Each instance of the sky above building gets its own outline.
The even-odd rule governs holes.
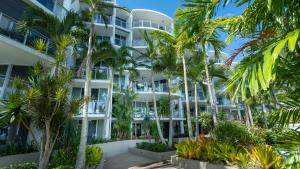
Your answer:
[[[178,8],[182,7],[183,1],[181,0],[117,0],[117,3],[130,9],[149,9],[157,11],[164,13],[173,18],[174,18],[174,14],[177,8]],[[246,6],[236,7],[234,3],[230,3],[224,7],[220,7],[217,11],[217,17],[226,16],[233,16],[242,14]],[[235,38],[232,42],[232,43],[227,45],[227,46],[224,50],[225,53],[230,56],[233,52],[233,50],[238,48],[247,41],[245,39]],[[220,39],[225,40],[227,36],[226,33],[224,33],[220,32]],[[237,60],[238,61],[241,57],[240,55]]]

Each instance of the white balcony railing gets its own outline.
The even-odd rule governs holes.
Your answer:
[[[102,114],[105,114],[106,112],[106,101],[100,100],[92,100],[94,101],[90,101],[88,107],[88,114],[93,114],[95,115],[100,114],[98,115]],[[79,110],[78,115],[82,115],[83,110],[83,106],[81,106],[81,108]]]
[[[148,115],[151,118],[155,118],[155,113],[152,111],[147,111],[147,108],[143,107],[139,107],[134,109],[133,118],[144,118]],[[178,111],[173,111],[173,113],[172,117],[175,118],[183,118],[182,114]],[[159,118],[169,118],[169,116],[159,116]]]
[[[92,71],[91,76],[92,80],[108,80],[110,76],[109,77],[109,72],[108,68],[104,67],[99,67],[97,68],[93,68]],[[86,72],[84,68],[80,70],[78,69],[80,68],[73,68],[72,71],[73,69],[73,74],[75,79],[85,79],[86,77]]]
[[[22,43],[27,46],[33,48],[34,48],[36,41],[41,39],[42,40],[46,43],[46,47],[44,51],[44,54],[47,54],[53,56],[55,51],[55,47],[52,41],[47,37],[41,33],[36,30],[32,29],[30,29],[26,32],[25,33],[19,32],[16,30],[16,26],[17,20],[5,14],[0,12],[0,34],[20,43]]]
[[[133,46],[147,46],[146,42],[144,40],[140,39],[134,39],[133,42]]]
[[[103,24],[105,24],[105,22],[104,18],[100,15],[96,15],[95,17],[94,15],[94,23]],[[112,16],[108,16],[106,19],[108,20],[106,20],[107,24],[112,24]]]
[[[168,26],[164,24],[160,23],[156,23],[150,20],[134,20],[133,23],[133,27],[146,27],[153,28],[166,31],[170,33],[174,32],[173,31],[171,26]]]

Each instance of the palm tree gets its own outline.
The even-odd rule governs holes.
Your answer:
[[[168,89],[169,109],[169,134],[168,145],[171,149],[173,142],[173,111],[171,95],[172,86],[171,83],[171,79],[177,67],[177,59],[175,46],[171,43],[170,45],[167,41],[160,40],[159,39],[154,39],[158,41],[157,47],[158,49],[158,57],[154,60],[153,70],[157,72],[161,72],[166,75],[166,76],[168,80]],[[152,34],[155,38],[155,35],[158,35],[158,38],[161,31],[157,31]]]
[[[110,78],[110,84],[108,90],[108,95],[106,112],[104,121],[104,125],[107,126],[107,123],[110,123],[107,118],[111,118],[112,102],[112,96],[114,84],[114,76],[116,72],[119,72],[120,77],[122,77],[124,70],[128,70],[130,72],[134,71],[136,63],[135,62],[133,58],[131,57],[127,47],[123,46],[117,50],[110,42],[106,42],[106,41],[99,44],[95,47],[95,51],[93,54],[93,63],[97,63],[102,61],[108,64],[108,65],[111,69]],[[109,129],[105,135],[107,137],[109,137],[110,129],[109,127]],[[123,90],[122,88],[121,91]]]
[[[95,33],[95,27],[94,20],[96,15],[100,15],[104,20],[106,26],[108,22],[108,17],[106,13],[107,8],[108,9],[117,8],[125,9],[120,7],[119,7],[111,3],[108,3],[103,0],[81,0],[81,2],[87,4],[88,8],[87,9],[84,13],[87,18],[89,22],[89,32],[86,57],[85,57],[83,65],[85,66],[86,75],[84,91],[84,100],[82,117],[82,124],[80,141],[79,150],[77,156],[76,165],[76,169],[81,169],[85,168],[85,161],[86,163],[85,154],[86,147],[88,128],[88,122],[87,118],[88,110],[88,105],[91,95],[91,73],[92,57],[94,45],[93,41],[95,38],[94,39]]]
[[[211,108],[213,108],[213,121],[215,126],[217,123],[217,118],[218,108],[216,102],[216,97],[214,96],[214,92],[212,79],[209,73],[208,64],[209,60],[208,59],[207,48],[213,49],[214,53],[214,57],[218,57],[220,54],[220,52],[225,45],[222,41],[218,40],[218,34],[215,25],[211,23],[211,19],[213,16],[215,8],[217,7],[215,3],[199,0],[186,0],[186,9],[178,10],[176,15],[177,17],[178,25],[180,25],[179,31],[186,32],[189,38],[193,38],[194,42],[194,48],[200,52],[203,56],[203,61],[205,68],[206,80]]]
[[[147,46],[146,52],[142,54],[142,55],[146,57],[146,60],[150,61],[150,66],[147,66],[151,68],[151,76],[152,90],[152,94],[154,107],[154,111],[157,128],[160,139],[163,144],[166,144],[165,139],[164,139],[160,125],[157,109],[157,103],[155,91],[154,74],[154,70],[153,65],[154,67],[154,62],[158,56],[157,55],[157,51],[154,40],[149,36],[147,32],[144,32],[143,34],[143,38],[148,47]]]

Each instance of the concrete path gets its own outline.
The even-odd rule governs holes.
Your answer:
[[[177,169],[171,165],[168,161],[158,162],[156,162],[150,159],[140,156],[135,155],[131,153],[125,153],[113,157],[107,158],[105,164],[104,169]]]

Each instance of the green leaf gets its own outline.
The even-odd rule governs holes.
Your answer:
[[[263,73],[266,85],[269,85],[270,82],[272,77],[272,73],[273,61],[274,61],[271,54],[271,50],[270,49],[268,50],[263,53],[264,55],[263,69]]]
[[[300,29],[297,30],[291,33],[292,34],[290,38],[289,36],[288,43],[288,47],[290,52],[293,52],[295,48],[297,41],[300,31]]]
[[[258,66],[257,73],[258,79],[260,83],[261,88],[264,90],[268,89],[267,88],[267,84],[266,86],[265,80],[263,74],[262,68],[261,64],[256,65]]]

